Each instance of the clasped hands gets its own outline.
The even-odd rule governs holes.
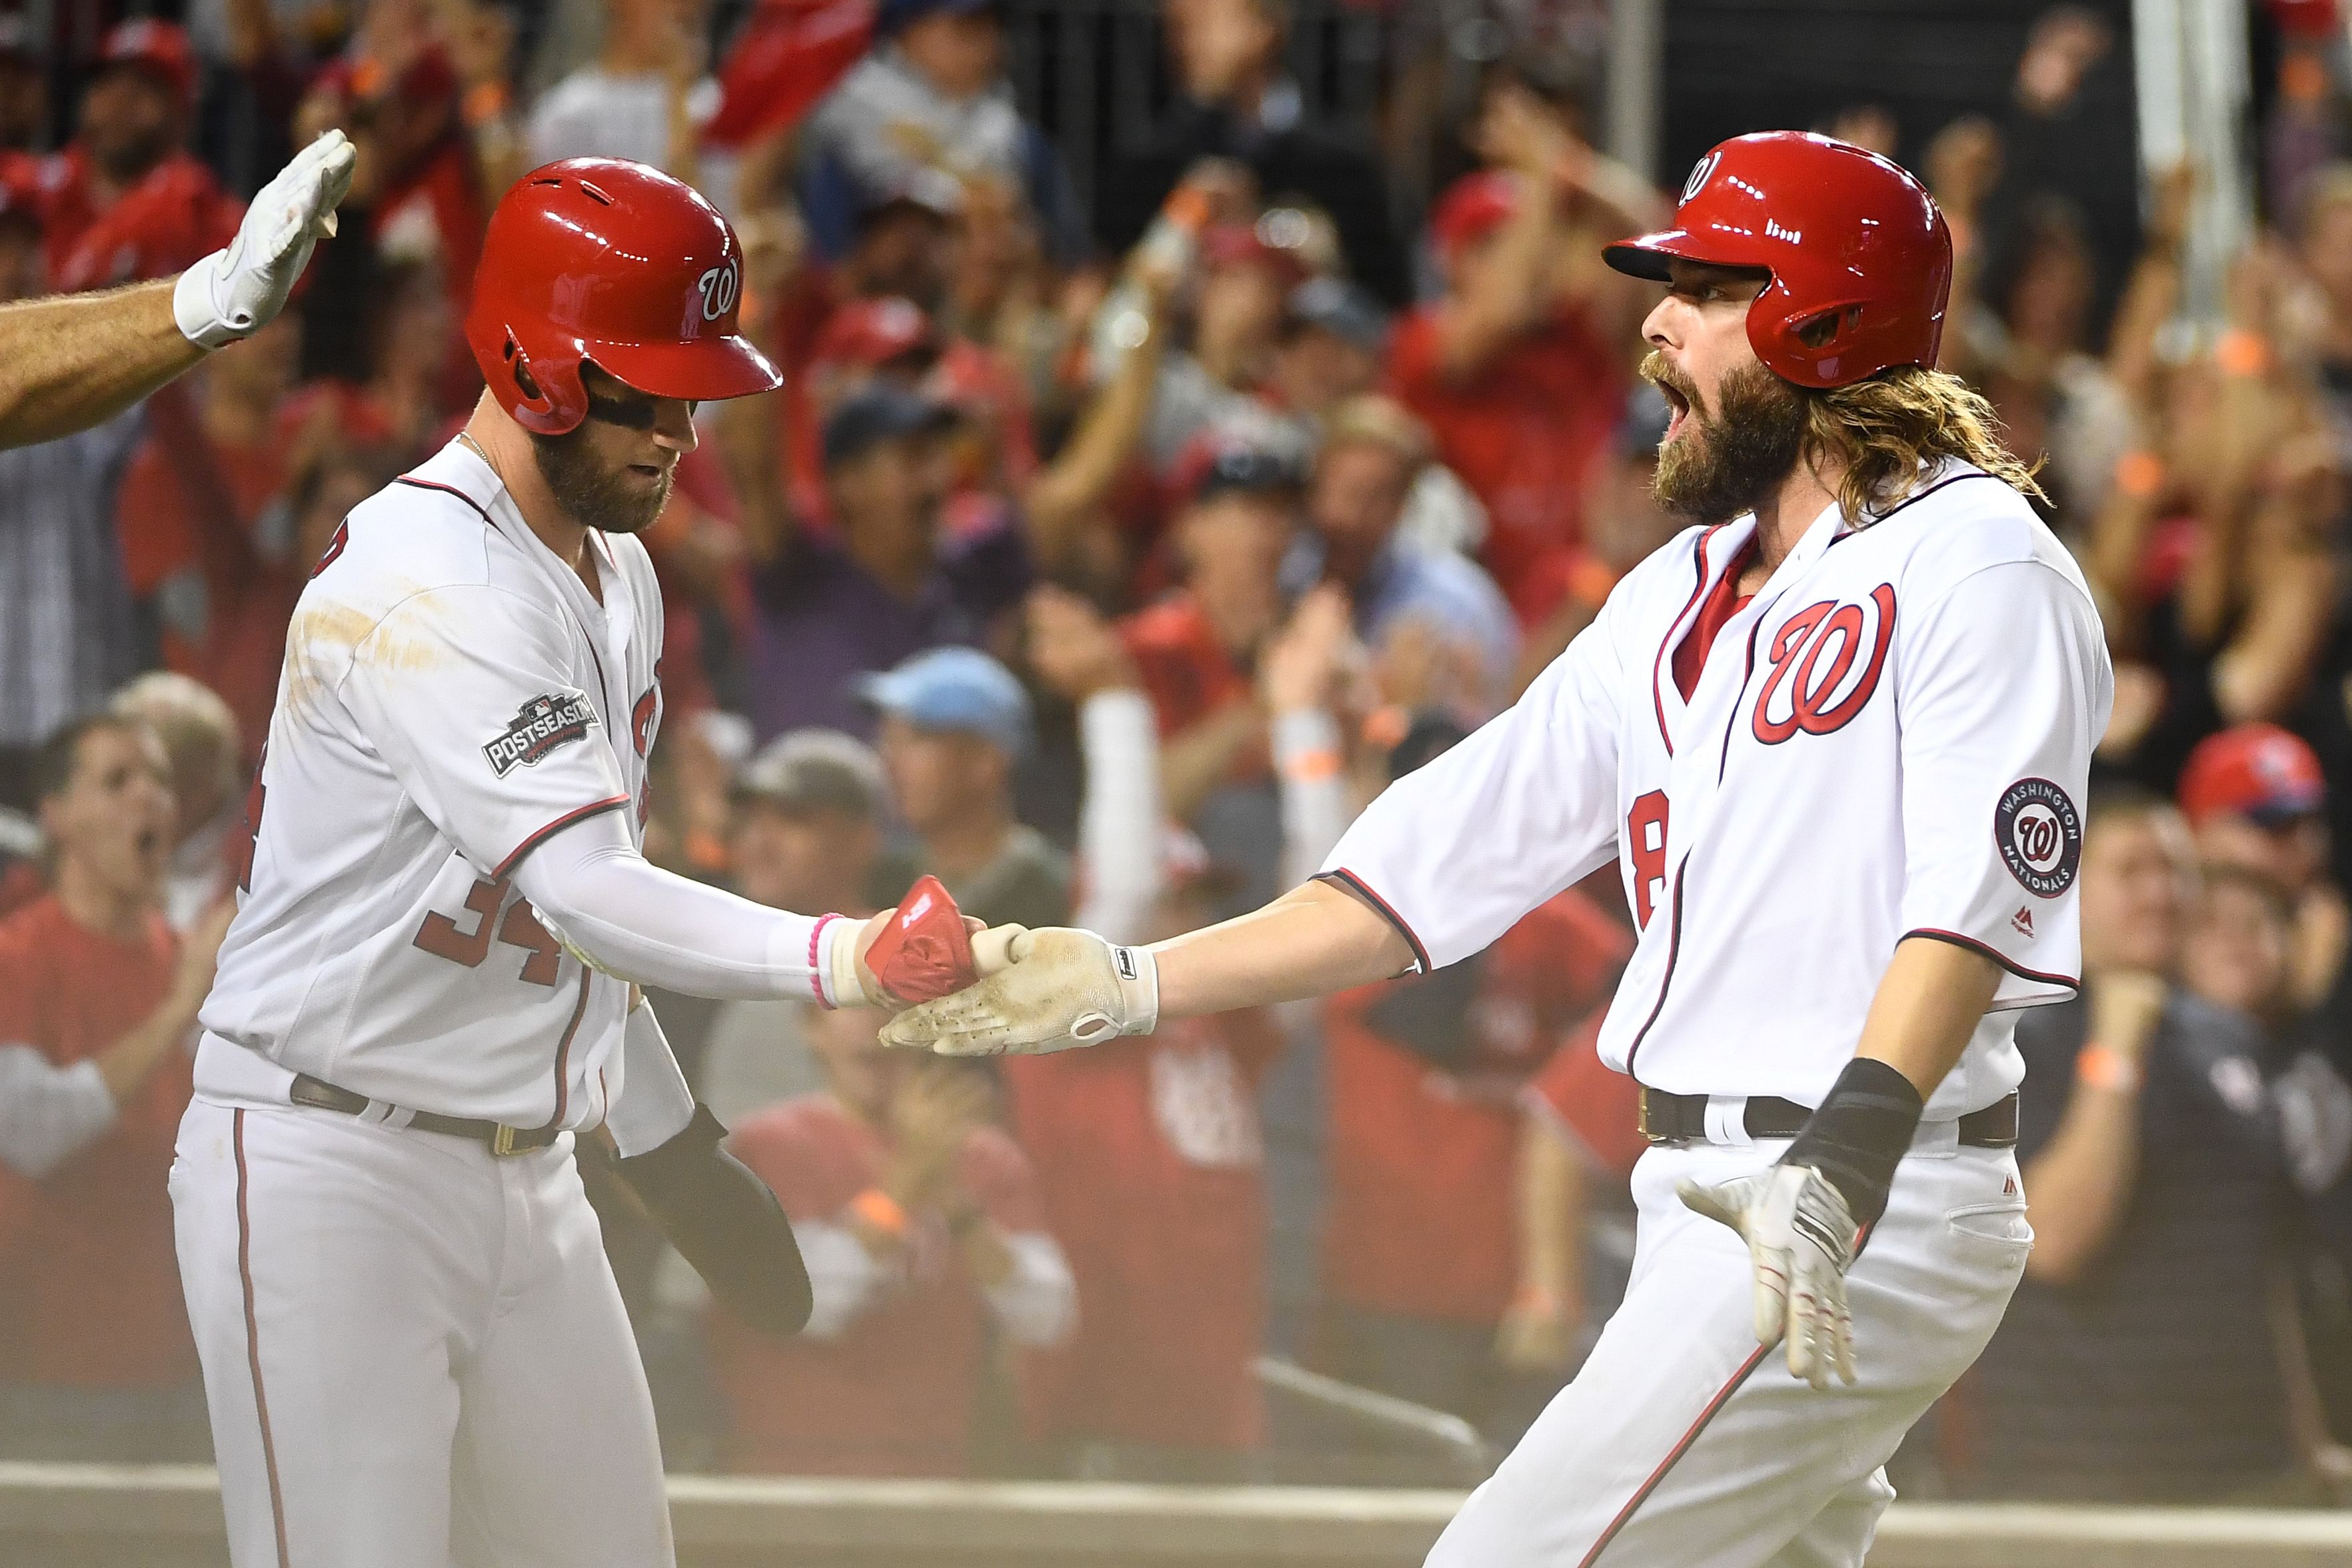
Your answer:
[[[1041,1053],[1098,1042],[1120,1034],[1150,1032],[1158,1019],[1157,967],[1148,951],[1115,945],[1084,929],[1052,927],[1036,930],[1011,924],[990,926],[962,915],[946,888],[932,877],[921,877],[897,907],[874,917],[830,949],[829,991],[838,1006],[878,1006],[897,1014],[881,1030],[885,1043],[956,1057]]]

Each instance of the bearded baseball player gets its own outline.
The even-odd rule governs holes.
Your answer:
[[[573,1160],[574,1134],[604,1125],[627,1183],[721,1299],[755,1324],[788,1333],[807,1315],[807,1276],[773,1195],[718,1147],[723,1128],[696,1103],[635,980],[717,997],[883,1004],[896,967],[860,961],[878,935],[900,959],[970,947],[952,904],[936,896],[866,922],[776,912],[655,869],[640,855],[648,758],[661,717],[662,602],[639,533],[656,518],[694,434],[694,403],[773,389],[778,371],[738,333],[740,252],[721,215],[683,183],[635,163],[581,159],[540,168],[507,193],[490,219],[467,333],[488,390],[451,444],[349,514],[299,601],[264,759],[249,798],[239,909],[221,952],[172,1177],[181,1273],[202,1361],[236,1568],[668,1564],[673,1556],[653,1414],[641,1365]]]
[[[1613,857],[1642,931],[1599,1042],[1603,1061],[1641,1083],[1640,1244],[1630,1291],[1580,1373],[1453,1522],[1427,1561],[1445,1568],[1860,1564],[1891,1491],[1882,1468],[1908,1427],[1980,1353],[2021,1276],[2031,1240],[2015,1160],[2018,1009],[2068,997],[2079,968],[2075,889],[2087,763],[2112,699],[2101,624],[2080,572],[2026,503],[2033,480],[1995,441],[1986,403],[1934,368],[1953,261],[1948,230],[1923,186],[1889,161],[1821,136],[1769,132],[1723,142],[1693,170],[1671,228],[1608,247],[1612,266],[1667,286],[1645,323],[1646,372],[1673,403],[1655,486],[1696,524],[1628,575],[1594,622],[1507,713],[1379,798],[1339,842],[1320,877],[1250,915],[1143,949],[1064,929],[1015,937],[1009,968],[893,1019],[887,1039],[954,1054],[1051,1051],[1152,1029],[1155,1019],[1286,1000],[1456,962]]]

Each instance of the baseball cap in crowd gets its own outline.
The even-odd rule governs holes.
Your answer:
[[[1434,457],[1434,442],[1426,425],[1394,399],[1380,393],[1360,393],[1340,401],[1326,416],[1323,431],[1323,451],[1351,443],[1362,443],[1382,447],[1416,472]]]
[[[915,22],[936,14],[961,16],[1002,12],[1003,0],[882,0],[876,13],[876,32],[881,37],[889,37]]]
[[[899,176],[882,183],[859,183],[856,191],[856,222],[862,230],[888,214],[904,211],[924,212],[941,219],[954,219],[963,212],[963,186],[954,176],[940,169],[925,167],[904,171]]]
[[[1202,253],[1204,263],[1212,268],[1243,264],[1263,266],[1274,273],[1286,290],[1295,287],[1308,277],[1311,270],[1297,248],[1270,243],[1256,225],[1234,224],[1213,227],[1202,238]]]
[[[1320,277],[1307,279],[1291,291],[1286,302],[1286,315],[1294,326],[1316,328],[1328,332],[1366,352],[1378,355],[1384,351],[1390,329],[1389,314],[1377,299],[1361,287],[1339,278]]]
[[[2204,738],[2191,752],[2179,778],[2179,806],[2193,828],[2219,813],[2241,814],[2264,826],[2278,826],[2319,810],[2326,801],[2326,781],[2317,756],[2303,739],[2275,725],[2247,722]]]
[[[1019,682],[1003,664],[978,650],[963,647],[943,647],[913,656],[888,672],[866,675],[857,684],[858,695],[883,713],[898,716],[919,730],[976,734],[1017,759],[1027,752],[1032,737],[1030,699]]]
[[[1233,438],[1213,436],[1196,443],[1180,457],[1172,475],[1174,493],[1194,505],[1228,492],[1260,494],[1302,490],[1305,479],[1296,464],[1280,454]]]
[[[942,431],[956,423],[955,411],[931,399],[880,381],[861,388],[844,400],[826,418],[822,435],[822,458],[828,468],[860,455],[877,443],[922,433]]]
[[[871,371],[920,354],[935,360],[940,346],[929,315],[910,300],[893,296],[848,301],[830,314],[809,355],[814,363],[852,365]]]
[[[192,100],[196,73],[195,57],[186,31],[176,24],[150,18],[139,18],[120,23],[107,34],[99,55],[100,67],[128,66],[139,68],[166,87],[184,104]]]
[[[1441,263],[1450,266],[1465,249],[1493,233],[1517,211],[1517,190],[1512,174],[1503,171],[1488,170],[1471,172],[1455,181],[1439,199],[1429,221],[1430,235]]]
[[[754,757],[734,781],[735,799],[769,804],[793,816],[830,810],[859,820],[878,819],[887,795],[880,760],[872,748],[845,733],[823,727],[792,731],[772,740]]]

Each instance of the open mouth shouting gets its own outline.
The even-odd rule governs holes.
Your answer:
[[[1656,386],[1667,402],[1670,410],[1670,419],[1661,444],[1662,447],[1674,440],[1689,419],[1695,404],[1694,391],[1682,374],[1659,353],[1653,350],[1640,368],[1640,373]]]
[[[1664,382],[1657,383],[1670,408],[1670,419],[1662,441],[1672,442],[1690,413],[1690,402],[1680,390]]]

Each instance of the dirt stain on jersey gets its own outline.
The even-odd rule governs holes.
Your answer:
[[[310,711],[332,691],[362,653],[372,667],[407,674],[432,669],[448,661],[459,620],[453,608],[420,595],[399,601],[396,613],[331,601],[308,599],[299,605],[289,630],[281,700],[292,711]]]

